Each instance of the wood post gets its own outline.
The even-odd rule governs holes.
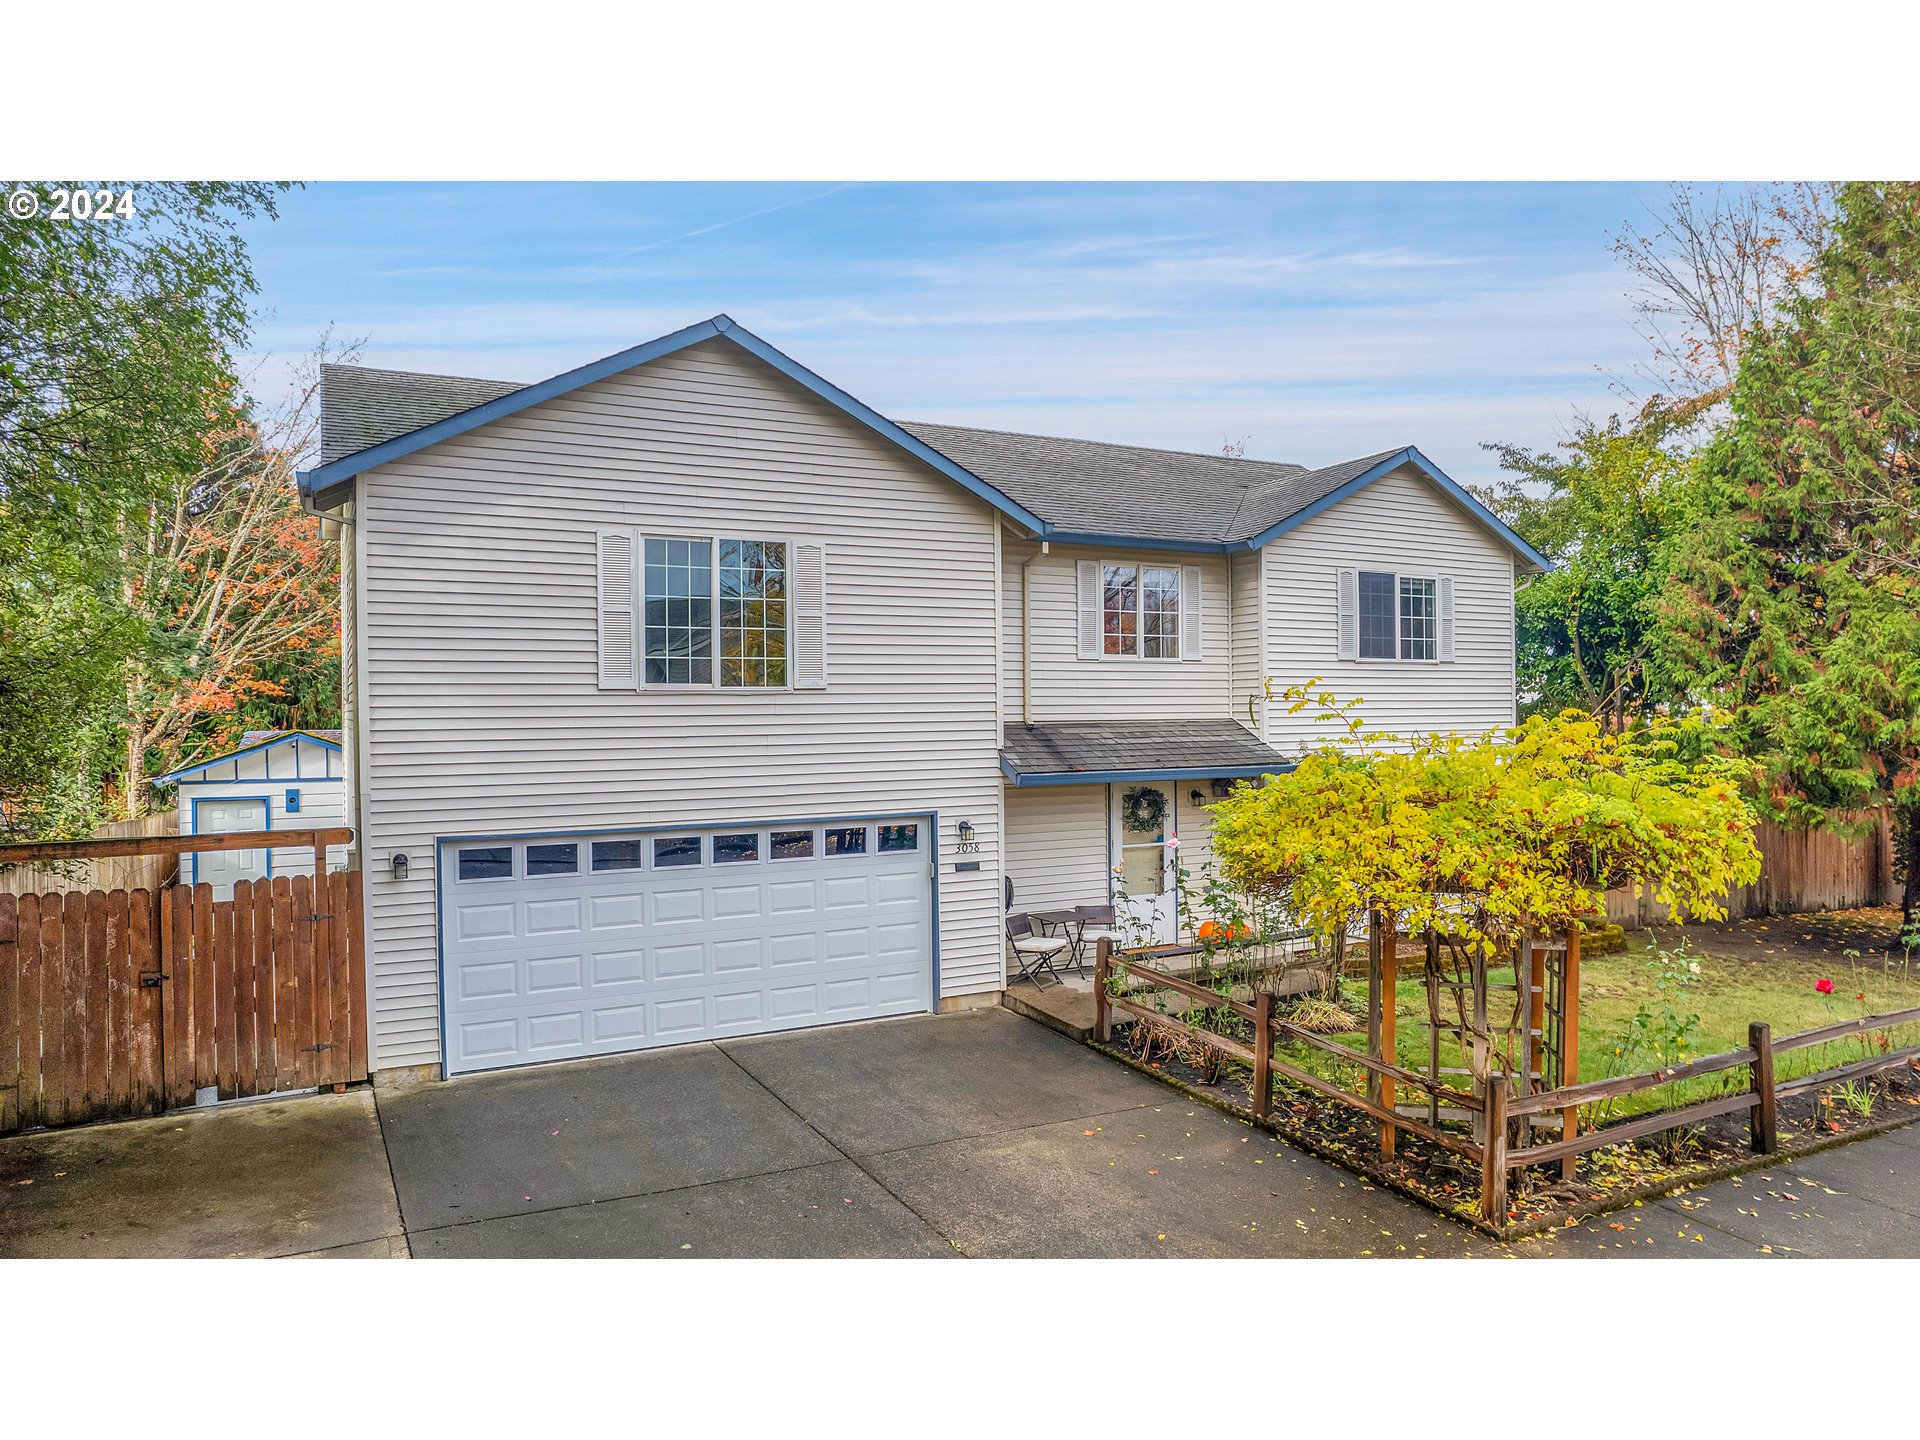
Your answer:
[[[1256,1120],[1265,1121],[1272,1112],[1272,1052],[1273,1038],[1271,1021],[1273,997],[1270,992],[1262,991],[1255,995],[1255,1019],[1253,1093],[1253,1107]]]
[[[1749,1025],[1749,1046],[1756,1053],[1751,1068],[1751,1086],[1754,1096],[1754,1102],[1750,1111],[1751,1149],[1758,1154],[1772,1154],[1778,1149],[1777,1100],[1775,1085],[1773,1050],[1769,1025],[1764,1022],[1755,1022]]]
[[[1561,1031],[1561,1087],[1578,1083],[1579,1016],[1580,1012],[1580,926],[1576,921],[1567,931],[1562,990],[1563,1011]],[[1571,1141],[1578,1134],[1578,1106],[1562,1111],[1562,1139]],[[1571,1182],[1575,1177],[1577,1156],[1569,1154],[1561,1160],[1562,1181]]]
[[[1376,908],[1369,911],[1368,934],[1368,982],[1369,986],[1368,1037],[1370,1058],[1397,1064],[1395,1024],[1396,939],[1393,928]],[[1391,1114],[1396,1100],[1395,1081],[1376,1072],[1369,1072],[1368,1095],[1370,1102]],[[1390,1159],[1395,1155],[1396,1131],[1391,1121],[1382,1118],[1379,1125],[1380,1155]]]
[[[1112,942],[1109,937],[1101,937],[1097,943],[1094,977],[1095,1017],[1095,1037],[1102,1044],[1110,1043],[1111,1035],[1111,1020],[1108,983],[1112,970],[1111,964]]]
[[[1490,1071],[1485,1087],[1484,1141],[1482,1150],[1481,1201],[1481,1217],[1492,1226],[1505,1225],[1508,1206],[1508,1152],[1507,1084],[1505,1075]]]

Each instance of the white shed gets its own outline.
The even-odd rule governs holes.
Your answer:
[[[339,730],[247,732],[238,749],[156,777],[155,786],[177,785],[180,834],[339,827],[346,823],[345,771]],[[182,855],[180,882],[213,884],[216,898],[230,898],[235,881],[312,873],[312,850],[294,847],[262,850],[194,852]],[[328,848],[328,870],[346,868],[344,845]]]

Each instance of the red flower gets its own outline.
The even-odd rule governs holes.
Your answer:
[[[1817,980],[1814,987],[1817,993],[1825,995],[1833,993],[1835,983],[1829,978],[1822,978]]]
[[[1864,1002],[1867,998],[1864,992],[1856,994],[1856,1002]]]

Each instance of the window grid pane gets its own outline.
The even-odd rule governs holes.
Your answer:
[[[720,611],[720,683],[724,686],[777,687],[787,684],[787,547],[778,541],[721,540],[719,553]]]
[[[704,540],[648,539],[645,544],[645,681],[649,684],[711,685],[712,681],[712,607],[711,542]]]
[[[1402,659],[1431,660],[1436,658],[1437,638],[1435,580],[1402,578],[1399,587],[1400,652]]]
[[[1104,567],[1103,619],[1104,653],[1111,655],[1133,655],[1139,653],[1138,628],[1140,595],[1139,570],[1137,566],[1110,566]]]
[[[1147,658],[1178,658],[1180,622],[1179,572],[1177,568],[1145,568],[1142,577],[1142,609],[1141,654]]]
[[[1359,626],[1359,656],[1368,659],[1390,659],[1396,657],[1395,577],[1390,573],[1361,571],[1358,576]]]

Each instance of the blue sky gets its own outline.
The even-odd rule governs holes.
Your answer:
[[[1482,440],[1551,447],[1576,412],[1619,408],[1613,386],[1644,358],[1609,237],[1661,199],[1660,186],[1557,184],[958,185],[957,184],[318,184],[286,197],[279,220],[248,227],[263,311],[255,336],[263,389],[330,324],[337,338],[364,338],[366,364],[532,381],[722,311],[887,415],[1203,451],[1244,437],[1249,457],[1324,463],[1413,443],[1463,482],[1496,474]]]

